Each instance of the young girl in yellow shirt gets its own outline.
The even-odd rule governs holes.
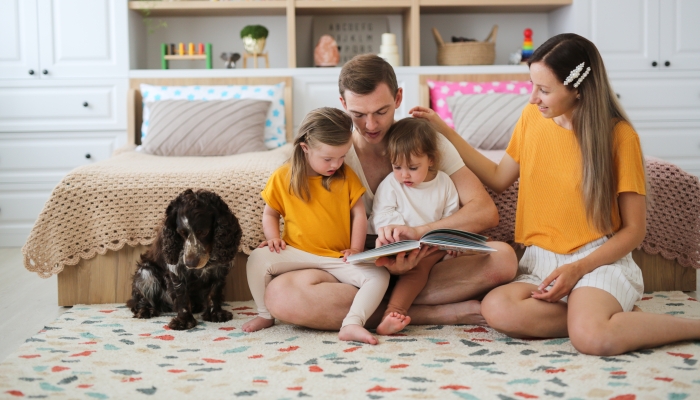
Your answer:
[[[339,333],[339,339],[378,344],[377,339],[363,326],[380,303],[389,283],[389,272],[383,267],[378,267],[373,264],[349,264],[345,262],[347,256],[363,251],[367,229],[367,219],[362,198],[365,190],[356,174],[344,164],[344,158],[351,146],[352,120],[345,112],[334,108],[320,108],[310,112],[301,124],[290,161],[272,173],[262,194],[266,204],[263,214],[263,229],[266,239],[250,256],[247,263],[248,282],[258,309],[258,316],[242,325],[245,332],[252,332],[272,326],[275,322],[265,306],[265,288],[274,276],[291,271],[317,267],[328,272],[341,282],[353,285],[359,288]],[[279,221],[281,216],[285,222],[284,236],[280,237]]]
[[[482,313],[490,327],[514,337],[570,337],[573,346],[582,353],[597,355],[615,355],[639,349],[659,346],[677,341],[700,338],[700,321],[644,312],[631,312],[644,291],[641,271],[632,259],[631,252],[644,240],[647,190],[643,157],[638,137],[611,88],[600,54],[592,42],[576,34],[561,34],[551,38],[538,48],[528,60],[533,88],[529,105],[525,107],[501,162],[496,165],[469,145],[431,110],[421,107],[410,110],[413,116],[430,120],[457,148],[465,163],[484,183],[497,192],[502,192],[520,178],[516,216],[515,241],[528,246],[519,264],[519,274],[514,282],[492,290],[482,301]]]

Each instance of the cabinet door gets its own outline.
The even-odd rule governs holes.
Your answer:
[[[659,69],[660,64],[658,55],[659,43],[659,17],[658,13],[660,0],[591,0],[590,11],[590,39],[594,42],[602,55],[607,69],[612,70],[650,70]],[[652,66],[655,61],[657,66]]]
[[[37,5],[35,0],[2,0],[0,4],[0,77],[13,78],[38,78],[39,72],[37,18]]]
[[[698,21],[700,14],[700,0],[663,0],[660,6],[660,26],[661,30],[660,45],[660,55],[659,60],[662,69],[700,69],[700,25]]]
[[[127,18],[126,20],[127,5],[125,0],[38,0],[39,44],[39,53],[42,77],[48,78],[55,77],[126,77],[128,72]]]

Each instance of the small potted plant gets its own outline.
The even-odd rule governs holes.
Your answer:
[[[248,53],[255,54],[261,54],[264,48],[268,34],[268,29],[261,25],[247,25],[241,30],[240,35],[243,40],[244,48]]]

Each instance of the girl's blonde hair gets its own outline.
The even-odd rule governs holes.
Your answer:
[[[404,161],[408,163],[413,156],[419,157],[425,155],[434,163],[430,170],[437,169],[440,162],[440,153],[438,147],[438,141],[437,132],[427,120],[415,118],[405,118],[394,123],[387,133],[389,140],[387,148],[390,160],[392,164],[396,165]]]
[[[291,165],[291,172],[289,188],[290,192],[306,201],[310,200],[310,193],[307,176],[308,160],[300,143],[304,143],[310,148],[315,148],[320,143],[335,147],[345,145],[350,142],[352,134],[352,121],[349,115],[339,109],[328,107],[324,107],[313,110],[306,115],[299,128],[298,135],[294,142],[294,147],[292,155],[289,161]],[[329,191],[332,180],[337,176],[341,178],[345,178],[344,163],[333,175],[322,177],[322,186]]]
[[[609,82],[602,58],[594,44],[581,36],[569,33],[554,36],[538,47],[528,61],[528,65],[540,61],[549,68],[562,84],[579,64],[584,63],[582,73],[590,66],[590,73],[574,88],[575,79],[565,87],[569,90],[578,92],[578,100],[573,112],[573,130],[580,147],[583,167],[582,192],[587,218],[590,224],[603,234],[611,234],[613,229],[611,217],[617,210],[617,186],[613,150],[613,132],[616,124],[625,122],[631,125],[629,120]],[[646,165],[642,154],[642,166]]]

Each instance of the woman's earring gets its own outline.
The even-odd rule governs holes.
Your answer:
[[[580,95],[577,95],[576,98],[577,100],[581,98]]]

